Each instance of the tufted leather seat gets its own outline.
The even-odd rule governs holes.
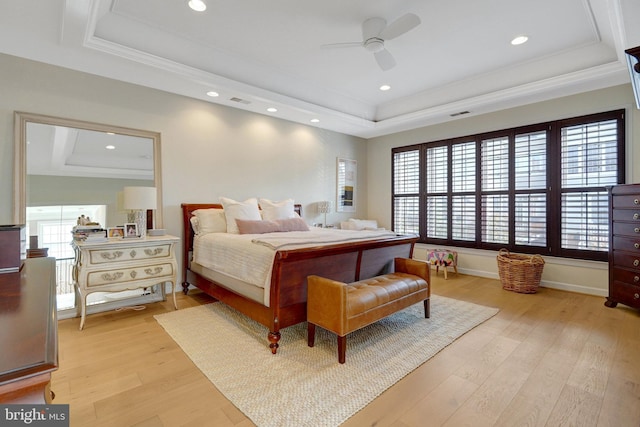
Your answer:
[[[366,326],[420,301],[424,301],[425,317],[429,318],[430,276],[429,264],[411,259],[397,258],[394,260],[395,272],[347,284],[317,276],[308,276],[307,318],[308,324],[308,345],[313,348],[315,337],[315,329],[316,325],[338,334],[338,356],[340,364],[345,362],[346,344],[346,334]]]

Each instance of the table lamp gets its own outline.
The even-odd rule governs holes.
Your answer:
[[[147,229],[147,210],[152,210],[157,208],[157,191],[155,187],[124,187],[123,194],[123,208],[129,211],[128,216],[128,222],[136,224],[139,237],[145,237]]]
[[[317,209],[318,213],[324,213],[324,225],[325,229],[327,227],[327,223],[326,219],[327,213],[331,212],[331,202],[329,201],[321,201],[317,203]]]

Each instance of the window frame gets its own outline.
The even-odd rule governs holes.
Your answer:
[[[607,191],[611,186],[589,186],[567,190],[562,188],[562,128],[612,120],[616,121],[616,159],[617,173],[615,177],[615,185],[625,183],[626,130],[624,109],[610,111],[529,125],[459,137],[392,148],[391,162],[392,166],[392,228],[397,232],[412,232],[413,230],[396,230],[396,203],[406,197],[418,198],[418,231],[420,243],[491,250],[507,249],[514,252],[546,255],[567,258],[607,261],[608,251],[585,249],[570,249],[562,247],[561,223],[563,194],[584,192],[593,193]],[[474,195],[475,193],[475,240],[457,240],[452,238],[452,199],[461,191],[453,191],[452,176],[452,150],[455,145],[474,141],[476,145],[475,150],[476,162],[475,171],[476,177]],[[515,146],[517,136],[543,132],[546,136],[546,149],[544,154],[546,159],[546,188],[532,188],[516,189]],[[546,202],[546,238],[544,246],[536,246],[532,244],[516,244],[516,195],[522,197],[528,194],[537,195],[539,200],[544,195]],[[507,137],[508,143],[508,190],[482,190],[482,141]],[[483,241],[482,228],[483,196],[506,194],[508,202],[508,238],[506,243],[494,243]],[[419,160],[419,193],[396,193],[396,154],[417,151]],[[427,170],[427,150],[446,146],[448,157],[446,173],[434,172],[439,176],[446,176],[447,181],[446,192],[427,193],[427,175],[432,172]],[[427,199],[437,194],[446,196],[446,217],[447,227],[446,238],[428,237],[427,230],[429,219],[427,208]],[[584,169],[591,167],[585,160]],[[528,217],[526,226],[531,224],[531,219]],[[444,223],[439,218],[439,224]]]

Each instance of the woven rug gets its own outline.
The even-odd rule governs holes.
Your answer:
[[[338,364],[336,336],[320,328],[316,330],[315,347],[307,347],[306,322],[284,329],[277,354],[273,356],[268,348],[267,328],[223,304],[214,303],[154,316],[197,366],[228,399],[258,426],[337,426],[356,413],[388,388],[468,331],[496,314],[499,310],[439,296],[431,296],[431,317],[425,320],[422,302],[349,335],[347,339],[346,364]]]

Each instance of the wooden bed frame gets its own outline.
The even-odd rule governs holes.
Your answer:
[[[195,286],[207,294],[237,310],[265,326],[269,329],[268,339],[271,352],[276,355],[281,329],[306,321],[307,277],[313,274],[347,283],[372,277],[392,271],[395,257],[411,258],[417,236],[394,236],[361,242],[353,242],[320,247],[277,251],[273,266],[270,290],[270,307],[258,303],[196,273],[190,269],[194,234],[190,221],[194,211],[198,209],[222,208],[221,204],[192,204],[182,203],[184,239],[183,258],[183,291],[186,295],[190,284]],[[296,204],[296,212],[301,213],[301,206]]]

